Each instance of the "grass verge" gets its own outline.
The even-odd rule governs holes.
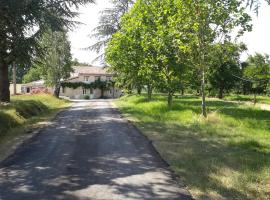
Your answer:
[[[9,152],[9,148],[11,148],[30,134],[29,129],[34,129],[42,126],[43,124],[41,123],[53,117],[57,112],[66,107],[70,106],[70,102],[63,100],[58,99],[50,95],[44,94],[40,94],[38,95],[29,95],[13,96],[9,105],[0,105],[0,160],[4,158]]]
[[[253,99],[254,99],[253,95],[238,95],[234,94],[236,95],[230,95],[225,97],[226,100],[234,101],[238,101],[249,102],[253,103]],[[257,103],[265,104],[269,104],[270,106],[270,97],[268,96],[258,96],[256,97]]]
[[[122,98],[116,103],[124,115],[133,121],[141,131],[153,141],[153,143],[164,159],[170,163],[172,169],[181,177],[188,187],[193,196],[197,199],[211,199],[215,200],[220,199],[269,199],[270,195],[270,112],[247,106],[215,100],[208,100],[208,111],[209,115],[207,119],[203,119],[200,115],[200,99],[193,97],[184,97],[175,100],[173,108],[168,111],[166,103],[166,97],[155,95],[153,101],[148,102],[145,96],[127,96]]]

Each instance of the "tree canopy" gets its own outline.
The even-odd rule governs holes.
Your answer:
[[[41,78],[45,80],[45,84],[54,88],[54,95],[59,98],[59,94],[61,85],[61,81],[67,79],[72,71],[73,71],[72,66],[72,60],[70,44],[68,40],[66,31],[59,32],[48,30],[39,41],[40,45],[45,51],[44,55],[36,57],[33,61],[33,65],[28,74],[24,78],[25,81],[31,81],[36,80]]]
[[[52,0],[54,1],[40,0],[33,1],[23,0],[19,1],[15,0],[10,0],[8,1],[1,1],[0,8],[0,47],[1,45],[0,54],[0,101],[6,102],[10,101],[9,83],[8,74],[8,66],[14,62],[21,64],[28,61],[34,56],[41,53],[42,49],[39,45],[38,41],[41,36],[49,28],[54,31],[62,31],[64,26],[70,28],[75,25],[73,18],[79,14],[73,11],[81,5],[88,3],[93,3],[93,0]]]
[[[164,90],[168,93],[168,105],[171,106],[171,98],[175,91],[179,90],[184,83],[186,78],[190,77],[191,71],[196,72],[198,80],[201,80],[202,110],[203,115],[206,116],[205,92],[205,79],[213,57],[211,53],[214,46],[218,45],[223,46],[227,43],[240,36],[246,31],[250,31],[252,27],[250,23],[251,18],[245,11],[246,4],[239,0],[225,0],[220,1],[204,0],[186,0],[180,1],[166,0],[162,1],[152,0],[138,0],[130,12],[121,20],[121,28],[113,37],[106,51],[107,62],[111,65],[113,70],[123,77],[128,77],[128,82],[137,82],[138,78],[143,85],[150,85],[149,89],[153,87]],[[236,38],[232,38],[232,32],[237,32]]]
[[[100,60],[104,62],[104,51],[113,34],[120,30],[121,26],[120,20],[123,15],[128,12],[129,8],[130,9],[134,2],[134,0],[110,0],[113,6],[111,8],[107,8],[100,12],[100,16],[98,26],[92,30],[92,32],[91,37],[96,39],[96,42],[87,48],[89,50],[97,52],[99,54],[97,58],[94,59],[96,60]]]

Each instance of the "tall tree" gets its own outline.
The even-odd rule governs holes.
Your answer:
[[[18,84],[21,84],[23,82],[23,78],[27,73],[29,69],[30,63],[29,64],[25,65],[27,64],[23,65],[17,66],[17,64],[15,64],[16,66],[16,80]],[[13,72],[13,68],[11,64],[9,67],[9,80],[12,80]]]
[[[253,56],[249,56],[248,60],[247,61],[248,65],[245,69],[244,74],[245,79],[250,82],[252,83],[252,88],[254,95],[254,103],[256,103],[256,95],[259,93],[264,93],[264,95],[267,91],[268,86],[270,82],[270,62],[269,55],[264,55],[257,53]]]
[[[202,116],[207,117],[206,104],[205,84],[206,78],[206,74],[209,64],[211,58],[210,51],[212,45],[217,42],[230,41],[232,32],[237,29],[239,30],[237,36],[241,36],[245,31],[251,30],[251,26],[249,23],[251,19],[249,15],[245,11],[245,6],[241,0],[219,0],[215,1],[209,0],[190,0],[186,1],[179,1],[179,5],[183,8],[178,11],[186,14],[177,20],[180,23],[186,23],[186,25],[190,30],[184,33],[188,39],[187,41],[191,48],[192,60],[193,66],[200,71],[201,79],[202,112]]]
[[[241,44],[241,45],[234,44],[229,42],[226,42],[222,44],[218,44],[214,45],[211,51],[212,58],[210,63],[209,65],[209,69],[208,78],[212,89],[218,90],[218,96],[221,100],[224,96],[224,92],[230,90],[235,87],[240,80],[241,79],[237,78],[241,76],[240,55],[241,52],[246,49],[245,45]]]
[[[97,41],[92,45],[86,49],[97,52],[99,54],[97,58],[95,58],[95,61],[100,60],[104,63],[104,55],[105,57],[104,51],[113,34],[120,30],[121,26],[121,17],[130,9],[134,2],[134,0],[110,0],[113,6],[111,8],[107,8],[101,12],[100,13],[99,23],[97,27],[94,29],[92,34],[91,35],[92,38],[96,38]]]
[[[60,90],[61,86],[61,80],[67,79],[72,71],[73,71],[72,66],[72,59],[70,43],[68,40],[67,32],[53,32],[49,31],[48,33],[44,35],[43,39],[41,41],[41,45],[43,45],[46,50],[46,55],[42,57],[38,62],[41,63],[42,75],[47,85],[54,87],[54,96],[59,97]]]
[[[50,30],[45,33],[40,41],[40,46],[45,50],[45,54],[42,56],[38,56],[34,61],[34,65],[29,72],[24,78],[27,81],[31,81],[36,80],[41,78],[45,80],[45,84],[54,88],[54,96],[59,97],[60,89],[61,85],[61,81],[68,78],[73,70],[72,67],[72,60],[70,44],[68,40],[67,32],[54,32]]]
[[[38,44],[38,40],[47,28],[48,27],[54,30],[60,30],[64,27],[70,27],[75,24],[72,18],[78,15],[74,10],[74,7],[77,8],[81,5],[94,2],[91,0],[52,0],[54,1],[40,0],[33,1],[25,0],[10,0],[8,1],[1,1],[0,8],[0,47],[1,45],[0,54],[0,102],[9,102],[10,100],[8,70],[8,66],[15,62],[21,64],[29,60],[32,56],[41,52],[41,49]]]
[[[177,6],[172,0],[156,1],[152,0],[150,3],[146,1],[142,1],[138,9],[138,19],[141,25],[141,29],[140,30],[142,35],[141,39],[141,45],[146,53],[147,57],[144,58],[147,67],[152,73],[152,77],[148,77],[155,80],[154,86],[165,91],[168,95],[168,107],[171,108],[174,93],[180,90],[183,81],[186,57],[185,51],[183,49],[179,49],[179,46],[182,46],[181,37],[175,26],[179,29],[183,28],[184,24],[178,24],[178,26],[173,23],[173,18],[177,13]]]

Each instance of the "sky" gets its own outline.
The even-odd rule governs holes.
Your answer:
[[[77,58],[81,62],[92,64],[99,65],[99,63],[91,63],[96,58],[97,54],[95,52],[83,50],[85,48],[89,46],[95,42],[95,38],[90,38],[89,36],[94,28],[98,25],[99,16],[99,12],[106,8],[111,6],[108,0],[96,0],[96,4],[89,4],[85,6],[80,7],[79,11],[80,15],[76,20],[83,23],[77,27],[69,33],[69,38],[71,42],[72,52],[73,58]],[[265,53],[270,55],[270,6],[263,2],[259,11],[258,17],[256,14],[252,13],[253,25],[253,31],[245,34],[240,40],[246,44],[249,50],[241,55],[241,60],[245,60],[248,56],[253,54],[256,52],[261,53]]]

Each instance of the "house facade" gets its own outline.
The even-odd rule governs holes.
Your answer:
[[[53,92],[53,88],[48,87],[45,85],[45,81],[43,80],[39,80],[37,81],[36,81],[24,84],[21,85],[21,93],[24,94],[32,94],[45,93],[52,94]]]
[[[67,97],[73,99],[83,99],[90,98],[88,99],[109,98],[117,98],[121,96],[122,94],[121,90],[119,88],[115,88],[113,84],[113,74],[108,71],[108,67],[81,66],[76,66],[72,68],[74,68],[74,72],[72,73],[70,78],[64,81],[61,88],[60,95],[61,96]],[[106,83],[108,83],[107,87],[102,89],[98,87],[85,87],[81,85],[83,85],[87,86],[97,82]]]

